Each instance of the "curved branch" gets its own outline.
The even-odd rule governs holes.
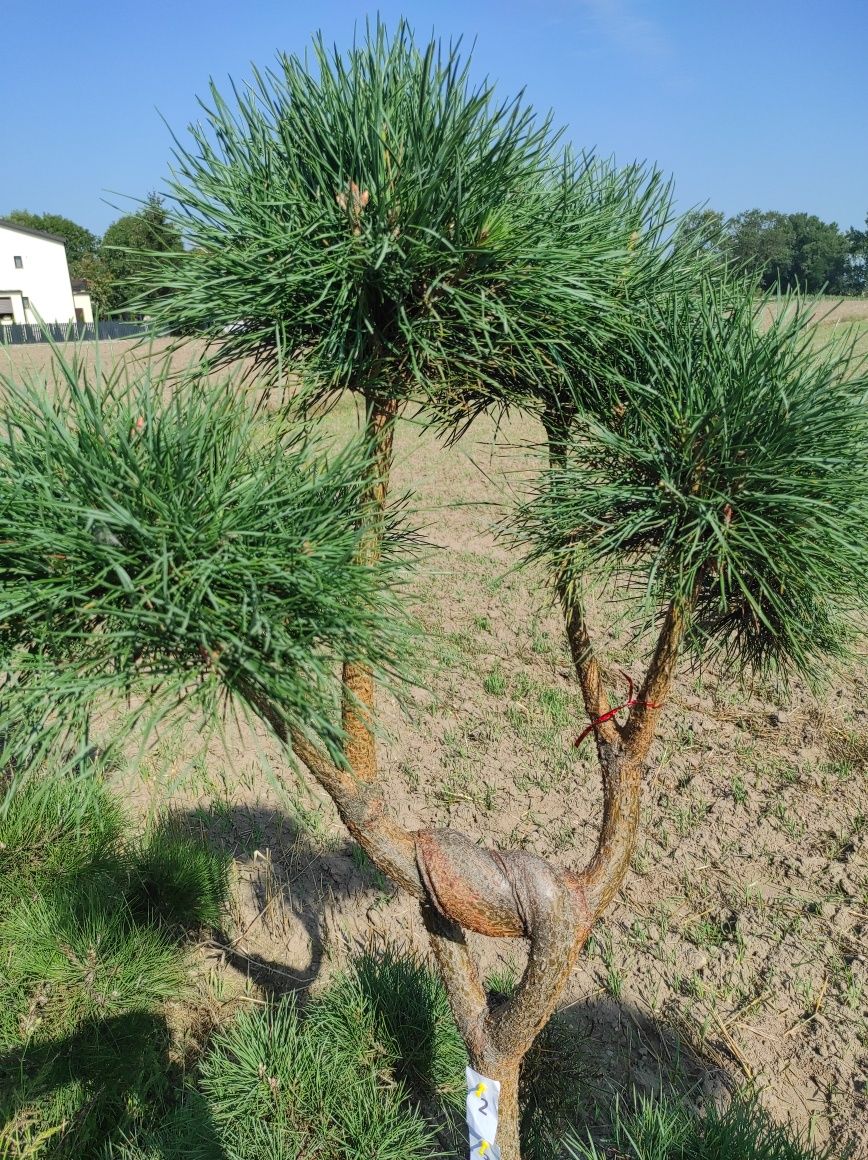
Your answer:
[[[640,690],[627,722],[622,731],[622,737],[625,747],[636,760],[641,761],[647,754],[654,736],[657,720],[670,690],[685,633],[689,609],[672,601],[668,608],[658,638],[657,644]]]
[[[610,709],[610,703],[603,683],[599,665],[591,642],[582,604],[576,592],[575,579],[571,577],[567,567],[558,577],[556,587],[563,614],[566,634],[588,717],[593,721],[606,715]],[[563,409],[552,405],[545,408],[541,417],[547,435],[549,456],[549,469],[562,470],[566,465],[570,426],[576,414],[576,408],[570,404]],[[618,738],[619,727],[612,718],[595,726],[594,735],[599,751],[601,742],[612,744]]]
[[[599,665],[594,652],[583,610],[568,582],[564,579],[558,582],[558,593],[563,611],[566,633],[574,666],[581,688],[586,712],[592,721],[607,714],[611,708],[603,682]],[[599,753],[601,743],[613,744],[618,736],[618,727],[614,719],[602,722],[595,727],[594,734]]]
[[[456,1023],[474,1061],[480,1060],[484,1051],[486,1038],[485,1021],[488,1011],[488,1001],[477,967],[469,952],[463,931],[459,924],[443,915],[431,902],[427,901],[421,905],[422,918],[430,939],[432,949],[446,986],[447,995]]]
[[[518,986],[510,998],[491,1013],[487,1020],[490,1044],[502,1060],[521,1060],[548,1020],[572,970],[579,952],[590,930],[591,916],[582,893],[574,890],[566,879],[552,867],[538,859],[527,879],[522,897],[530,945],[528,962]]]
[[[670,688],[686,627],[686,614],[683,608],[672,601],[662,624],[657,643],[637,700],[654,704],[636,704],[614,745],[598,736],[598,750],[603,781],[603,819],[596,850],[587,867],[577,878],[586,891],[589,903],[597,915],[606,907],[620,887],[630,863],[639,827],[643,767],[654,735],[655,725]]]
[[[464,836],[451,831],[428,831],[417,835],[419,866],[430,899],[423,909],[426,925],[436,940],[436,952],[447,977],[456,981],[461,1009],[455,1013],[467,1042],[481,1044],[475,1062],[496,1067],[520,1060],[550,1015],[591,926],[592,916],[581,889],[547,861],[523,851],[493,852],[476,846]],[[529,938],[530,954],[522,979],[510,999],[487,1012],[484,993],[464,942],[462,927],[492,936]]]
[[[414,835],[389,816],[386,804],[375,781],[359,781],[351,771],[337,767],[321,749],[296,730],[289,730],[289,741],[294,752],[334,802],[341,818],[353,837],[382,872],[417,898],[424,899],[425,889],[417,867]]]
[[[570,891],[579,916],[572,937],[583,942],[594,918],[606,907],[619,888],[628,869],[638,831],[643,767],[659,710],[636,705],[625,727],[613,737],[596,737],[603,780],[603,816],[596,851],[584,871],[561,873],[542,859],[523,851],[498,852],[479,847],[457,831],[408,831],[391,818],[381,789],[375,779],[359,779],[352,768],[339,768],[320,748],[297,730],[288,729],[281,718],[264,706],[259,707],[280,737],[289,744],[335,803],[348,830],[382,872],[419,899],[428,899],[444,917],[466,929],[494,937],[532,937],[540,889],[555,882]],[[684,613],[673,604],[667,612],[639,699],[662,704],[670,687],[685,627]]]

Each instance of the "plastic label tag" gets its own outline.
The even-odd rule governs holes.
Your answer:
[[[500,1149],[495,1143],[498,1121],[498,1114],[500,1087],[499,1081],[492,1080],[467,1067],[466,1071],[467,1089],[466,1113],[470,1144],[470,1160],[500,1160]]]

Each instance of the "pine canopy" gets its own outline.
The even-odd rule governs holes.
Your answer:
[[[868,511],[868,377],[849,347],[835,343],[819,349],[810,304],[771,296],[758,302],[745,286],[719,281],[702,283],[698,293],[661,300],[648,316],[644,342],[621,358],[629,371],[612,379],[592,410],[585,407],[561,458],[543,473],[533,498],[519,510],[511,528],[533,557],[548,560],[557,575],[579,585],[583,577],[617,573],[644,610],[657,614],[673,601],[689,611],[692,647],[700,654],[718,654],[737,671],[797,671],[810,679],[821,656],[843,650],[865,605],[868,550],[864,533]]]
[[[623,169],[563,151],[548,119],[539,118],[521,98],[500,101],[489,83],[475,83],[458,46],[418,45],[404,23],[391,35],[379,24],[345,55],[315,40],[311,59],[285,55],[226,99],[213,84],[200,121],[177,143],[168,199],[188,247],[184,253],[155,255],[153,284],[140,287],[142,309],[176,332],[211,336],[215,362],[254,358],[259,374],[291,370],[318,399],[342,389],[434,404],[445,419],[459,423],[482,406],[527,398],[534,384],[565,380],[568,366],[593,379],[631,322],[636,299],[666,262],[679,264],[662,239],[671,214],[670,191],[658,172],[635,165]]]
[[[167,381],[168,368],[151,360],[129,378],[118,372],[96,382],[82,363],[60,364],[64,374],[51,385],[7,379],[0,384],[0,592],[0,670],[8,675],[0,713],[0,738],[21,745],[23,732],[41,749],[86,732],[83,723],[104,705],[106,695],[121,694],[141,720],[181,705],[215,711],[228,699],[273,712],[286,723],[311,732],[339,756],[340,729],[335,720],[335,665],[349,655],[389,671],[399,664],[407,621],[393,595],[412,536],[391,515],[384,526],[384,554],[377,566],[359,563],[359,497],[369,466],[367,450],[357,442],[328,456],[284,421],[240,397],[232,381],[211,385],[194,375],[185,384]]]

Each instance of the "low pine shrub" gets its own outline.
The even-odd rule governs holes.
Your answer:
[[[85,874],[90,881],[100,878],[117,880],[120,870],[123,815],[116,802],[96,778],[81,776],[70,781],[55,777],[29,776],[12,792],[0,811],[0,890],[7,906],[17,899],[39,893],[48,887],[55,887]]]
[[[133,923],[122,894],[111,895],[102,883],[94,886],[85,880],[42,896],[21,900],[0,924],[0,943],[12,949],[7,981],[28,999],[28,1011],[18,1026],[23,1039],[45,1026],[54,1035],[72,1033],[85,1021],[108,1019],[134,1012],[147,1011],[181,992],[185,973],[183,959],[161,930]]]
[[[175,929],[192,930],[218,927],[229,895],[229,880],[230,856],[186,834],[170,820],[154,829],[134,851],[131,860],[131,887],[129,897],[131,908],[137,917]]]
[[[134,1138],[155,1120],[164,1120],[178,1102],[178,1083],[170,1062],[171,1036],[164,1013],[165,1003],[184,994],[188,967],[180,933],[218,921],[228,890],[228,859],[198,845],[171,826],[158,827],[144,842],[132,842],[120,807],[101,781],[85,773],[74,778],[33,774],[13,789],[0,820],[0,885],[6,906],[0,919],[0,1155],[11,1160],[26,1156],[95,1157],[115,1142]]]
[[[187,966],[177,947],[157,928],[133,923],[121,886],[102,876],[90,880],[84,871],[46,893],[20,899],[0,923],[0,949],[8,963],[0,989],[0,1152],[11,1157],[42,1154],[36,1142],[42,1139],[48,1155],[86,1157],[112,1133],[144,1116],[168,1094],[168,1031],[161,1010],[166,1000],[183,993]]]
[[[201,1067],[201,1088],[205,1095],[228,1160],[271,1160],[279,1156],[326,1155],[332,1160],[420,1160],[433,1154],[432,1134],[421,1117],[408,1101],[405,1088],[380,1067],[384,1060],[371,1057],[368,1037],[360,1039],[356,1053],[349,1051],[345,1041],[336,1048],[327,1032],[332,1020],[318,1020],[315,1006],[310,1019],[301,1018],[295,1001],[290,996],[264,1011],[242,1014],[231,1026],[217,1036]]]
[[[157,1014],[139,1010],[119,1017],[89,1020],[81,1023],[74,1033],[55,1037],[34,1036],[18,1044],[15,1049],[0,1053],[0,1154],[7,1160],[21,1160],[25,1157],[94,1158],[108,1139],[134,1131],[136,1126],[158,1114],[172,1095],[172,1076],[166,1062],[170,1036],[165,1020]]]
[[[177,1096],[174,1106],[167,1107],[158,1120],[123,1133],[106,1141],[98,1154],[98,1160],[227,1160],[213,1121],[207,1099],[188,1082]],[[281,1154],[277,1153],[272,1160],[278,1160]]]
[[[365,952],[354,959],[348,971],[335,979],[319,1001],[311,1005],[308,1018],[317,1035],[349,1056],[359,1058],[368,1057],[395,1074],[425,1105],[442,1102],[454,1108],[464,1109],[466,1050],[454,1021],[443,984],[433,970],[416,957],[387,944],[382,950]]]

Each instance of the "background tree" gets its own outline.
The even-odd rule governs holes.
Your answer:
[[[720,261],[723,257],[723,250],[726,244],[726,222],[723,212],[707,209],[699,209],[687,212],[679,221],[673,239],[673,244],[677,249],[685,250],[694,255],[711,253]]]
[[[750,210],[738,215],[727,223],[728,240],[724,249],[736,264],[754,272],[762,288],[767,289],[779,282],[786,289],[799,289],[813,293],[825,289],[832,293],[846,292],[848,240],[835,223],[825,223],[817,216],[804,213],[787,214]]]
[[[104,260],[101,251],[85,256],[78,265],[78,276],[86,280],[88,289],[96,315],[100,317],[106,316],[112,308],[116,295],[115,282]]]
[[[736,265],[749,271],[757,278],[762,288],[769,288],[779,280],[786,285],[792,269],[794,246],[793,230],[787,215],[772,211],[764,212],[754,208],[739,214],[727,222],[728,239],[727,252]]]
[[[809,292],[816,292],[826,287],[832,294],[842,291],[847,254],[847,239],[835,222],[826,223],[816,216],[804,213],[789,214],[789,220],[793,229],[794,241],[792,267],[787,284],[793,288],[797,285]]]
[[[34,214],[24,210],[13,210],[6,216],[8,220],[27,227],[62,237],[65,241],[67,260],[71,277],[76,278],[88,277],[86,270],[98,252],[99,240],[92,232],[68,218],[58,214]]]
[[[169,217],[162,199],[155,193],[150,193],[141,209],[134,213],[121,217],[108,227],[101,242],[98,265],[91,274],[100,287],[100,295],[105,309],[112,313],[127,312],[134,289],[153,267],[157,255],[181,251],[183,247],[180,233]],[[163,292],[159,286],[154,292]]]
[[[845,283],[847,291],[854,294],[864,294],[868,289],[868,216],[866,216],[865,229],[861,230],[852,227],[848,232],[847,237],[848,260],[845,275]]]
[[[863,595],[866,548],[850,530],[866,517],[864,382],[853,382],[846,351],[811,352],[807,314],[786,310],[761,332],[750,286],[701,277],[707,259],[661,243],[667,211],[658,183],[556,156],[550,133],[517,104],[495,105],[489,88],[472,89],[456,55],[417,50],[404,27],[391,41],[382,30],[343,59],[318,49],[316,72],[288,57],[231,111],[216,92],[192,151],[180,151],[175,197],[195,252],[173,252],[147,273],[155,312],[216,337],[232,321],[217,361],[253,354],[267,371],[298,370],[305,405],[351,388],[365,403],[364,456],[330,488],[328,471],[236,420],[230,402],[165,403],[162,379],[120,405],[81,385],[81,368],[68,368],[70,404],[20,389],[6,424],[2,543],[14,546],[0,562],[4,596],[2,668],[19,674],[0,734],[44,745],[75,726],[106,690],[139,691],[148,712],[172,706],[213,709],[230,695],[262,717],[330,795],[351,832],[380,869],[417,898],[473,1065],[502,1084],[500,1146],[505,1160],[518,1157],[518,1076],[523,1056],[552,1011],[589,932],[624,880],[636,839],[643,774],[656,726],[682,653],[721,654],[732,671],[813,671],[819,657],[845,648],[850,616]],[[605,795],[598,849],[586,867],[567,871],[520,850],[484,850],[456,831],[407,831],[392,818],[377,763],[374,673],[398,665],[388,571],[397,550],[388,486],[394,418],[412,400],[455,429],[482,405],[531,404],[546,422],[550,461],[532,501],[516,515],[512,535],[551,570],[597,750]],[[612,708],[584,609],[584,588],[597,577],[641,579],[618,589],[653,633],[638,694]],[[529,940],[528,965],[514,994],[503,1003],[487,995],[465,941],[464,931]],[[326,694],[333,659],[342,661],[340,721]]]

